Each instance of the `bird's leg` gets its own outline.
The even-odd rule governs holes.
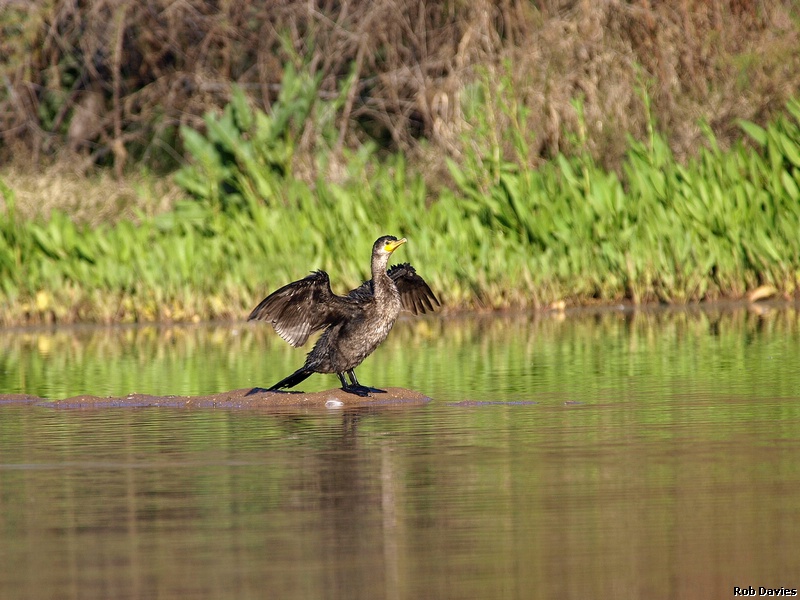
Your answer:
[[[386,390],[361,385],[358,381],[356,377],[355,373],[353,369],[346,371],[351,380],[352,385],[367,390],[371,392],[380,393],[386,393]]]
[[[345,378],[343,373],[336,373],[342,384],[342,390],[346,392],[355,394],[362,397],[369,397],[369,389],[359,385],[358,383],[348,383]],[[355,378],[351,376],[351,380]],[[348,374],[353,372],[351,370]]]

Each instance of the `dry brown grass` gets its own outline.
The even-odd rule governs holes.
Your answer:
[[[151,215],[161,213],[170,209],[181,193],[170,179],[138,174],[126,174],[120,179],[105,169],[88,175],[70,169],[62,162],[48,169],[38,172],[17,167],[10,167],[0,171],[0,179],[14,192],[17,215],[22,219],[47,218],[52,211],[57,209],[67,213],[74,221],[88,223],[95,226],[125,218],[136,220],[138,211]],[[0,193],[0,214],[6,212],[2,196]]]
[[[708,121],[724,146],[737,135],[736,117],[764,122],[800,89],[800,21],[793,0],[688,0],[678,3],[667,0],[486,0],[439,2],[420,0],[276,0],[270,3],[150,0],[132,3],[121,0],[52,0],[35,4],[6,2],[0,20],[0,157],[27,165],[45,164],[64,156],[83,170],[97,164],[113,165],[119,178],[132,159],[167,169],[181,158],[175,130],[180,123],[201,127],[201,114],[228,101],[231,83],[243,85],[257,105],[268,109],[280,90],[284,65],[293,61],[322,76],[321,98],[336,96],[346,75],[355,71],[356,82],[338,114],[338,148],[352,147],[371,137],[383,148],[404,150],[424,159],[425,168],[439,173],[444,155],[458,158],[463,150],[464,132],[473,127],[462,113],[464,91],[480,77],[496,86],[504,75],[513,79],[513,98],[495,98],[497,102],[519,101],[531,109],[526,127],[532,163],[574,148],[573,134],[585,126],[585,145],[608,166],[617,166],[625,146],[625,132],[642,139],[648,132],[643,87],[652,101],[652,115],[679,157],[689,155],[702,140],[698,120]],[[299,141],[301,150],[313,147],[315,133],[311,122]],[[585,123],[580,122],[570,100],[581,97],[585,108]],[[500,109],[493,124],[499,134],[510,126]]]

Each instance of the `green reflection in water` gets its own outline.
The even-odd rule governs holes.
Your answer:
[[[565,319],[557,317],[450,318],[403,322],[359,372],[364,382],[403,385],[427,391],[437,400],[428,406],[380,411],[287,413],[171,409],[72,411],[26,406],[0,406],[0,586],[4,597],[35,598],[414,598],[577,598],[732,597],[732,586],[796,586],[800,565],[800,396],[798,317],[793,309],[756,314],[742,310],[587,314]],[[298,366],[304,353],[288,347],[267,328],[209,326],[191,328],[85,329],[2,333],[4,390],[49,394],[201,393],[270,383]],[[534,400],[537,405],[453,404],[463,400]],[[333,377],[309,380],[318,389],[336,384]]]
[[[545,400],[552,397],[571,402],[616,401],[667,392],[758,397],[794,396],[800,385],[800,372],[789,360],[800,351],[797,310],[789,309],[755,313],[744,310],[692,310],[588,313],[572,317],[521,315],[501,317],[454,317],[400,321],[385,344],[358,369],[359,378],[370,385],[410,387],[442,400]],[[293,350],[264,324],[234,324],[186,327],[92,328],[0,332],[0,390],[57,398],[81,394],[122,396],[133,392],[163,395],[194,395],[271,384],[298,368],[311,346]],[[301,386],[312,392],[339,385],[335,376],[314,375]]]

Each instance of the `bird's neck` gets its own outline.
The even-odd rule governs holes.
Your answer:
[[[378,258],[372,261],[371,269],[372,273],[373,289],[375,297],[380,298],[389,292],[390,287],[392,283],[387,274],[388,257],[385,259]]]

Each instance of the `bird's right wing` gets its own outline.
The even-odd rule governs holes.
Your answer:
[[[347,316],[348,309],[353,310],[353,302],[332,292],[328,275],[323,271],[315,271],[303,279],[287,284],[266,297],[249,315],[248,320],[260,320],[269,322],[281,338],[296,347],[302,346],[312,333],[328,326]]]

